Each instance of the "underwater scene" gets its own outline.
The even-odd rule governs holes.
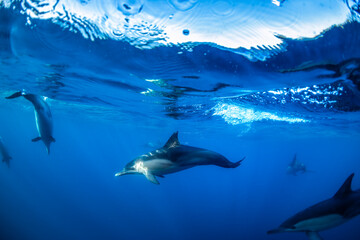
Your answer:
[[[186,239],[263,240],[319,240],[360,240],[360,1],[353,0],[37,0],[0,0],[0,240],[126,239],[182,240]]]

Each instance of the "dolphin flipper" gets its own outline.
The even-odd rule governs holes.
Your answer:
[[[323,240],[323,239],[318,233],[318,232],[309,231],[307,232],[306,233],[306,234],[309,239],[310,240]]]
[[[42,139],[40,138],[42,137],[37,137],[33,139],[32,138],[32,142],[36,142]]]
[[[150,173],[146,173],[148,174],[144,174],[149,181],[155,184],[159,185],[160,184],[154,175]]]

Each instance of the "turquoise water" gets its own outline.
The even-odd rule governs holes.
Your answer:
[[[75,0],[13,1],[0,0],[0,135],[11,159],[8,167],[4,162],[0,166],[0,239],[261,239],[307,239],[304,233],[265,234],[269,230],[275,228],[288,218],[307,207],[333,196],[347,177],[354,172],[353,189],[360,189],[360,148],[360,47],[359,4],[355,1],[185,1],[155,1],[138,0],[116,1]],[[160,185],[153,184],[141,175],[114,176],[130,161],[140,155],[162,147],[174,131],[179,131],[180,143],[218,152],[233,162],[246,158],[238,168],[228,169],[215,166],[200,166],[158,178]],[[21,89],[46,97],[52,113],[56,143],[51,143],[51,152],[49,156],[42,142],[30,142],[38,136],[32,104],[24,98],[4,99]],[[346,223],[320,233],[324,239],[356,239],[360,237],[358,216]],[[286,174],[294,154],[310,171],[296,176]]]

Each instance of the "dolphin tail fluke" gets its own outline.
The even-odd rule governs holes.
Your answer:
[[[229,168],[235,168],[239,166],[240,166],[241,162],[247,157],[245,157],[240,160],[236,162],[232,163],[229,164]]]
[[[13,94],[7,97],[4,98],[8,99],[11,99],[19,97],[24,95],[24,92],[23,91],[19,91],[17,92],[16,92]]]
[[[309,239],[310,240],[323,240],[323,239],[319,234],[318,232],[309,231],[307,232],[306,233],[306,234]]]

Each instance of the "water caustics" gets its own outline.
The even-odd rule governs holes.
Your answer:
[[[24,0],[20,1],[0,0],[0,9],[2,13],[1,38],[2,47],[12,54],[2,59],[0,66],[2,79],[25,79],[15,69],[27,69],[23,74],[34,78],[20,82],[12,81],[1,83],[5,90],[10,91],[26,87],[32,91],[69,104],[93,104],[92,111],[122,107],[122,112],[148,115],[145,111],[162,113],[174,119],[219,117],[229,124],[235,125],[266,121],[293,123],[309,123],[322,119],[329,119],[328,114],[356,112],[360,109],[360,51],[357,46],[360,39],[359,12],[359,2],[347,0],[317,1],[267,0],[236,1],[232,0],[148,0],[113,0],[109,1],[93,0]],[[11,70],[15,73],[11,77],[5,73]]]
[[[1,4],[6,7],[18,7],[28,18],[28,25],[35,19],[49,20],[73,31],[80,32],[85,38],[96,39],[105,39],[124,40],[139,48],[150,48],[165,45],[189,43],[197,44],[208,43],[240,53],[245,49],[253,48],[257,50],[268,49],[268,50],[281,49],[283,41],[280,36],[293,39],[302,38],[312,38],[317,37],[332,26],[344,24],[350,18],[349,3],[345,4],[340,1],[281,1],[281,5],[276,1],[264,0],[260,1],[254,0],[249,1],[217,0],[208,1],[202,0],[160,0],[156,1],[136,0],[114,0],[110,1],[92,0],[51,0],[33,1],[29,0],[15,1],[1,0]],[[350,8],[355,9],[355,5]]]

